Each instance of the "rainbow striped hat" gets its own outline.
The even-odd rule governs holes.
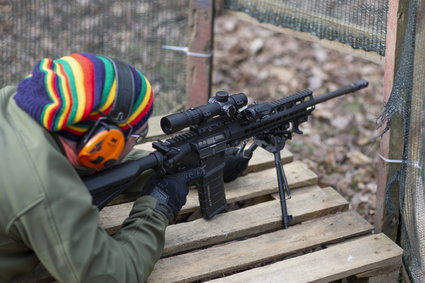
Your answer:
[[[112,107],[115,100],[117,83],[113,64],[110,59],[104,56],[86,53],[74,53],[55,60],[45,58],[36,63],[32,73],[20,82],[15,99],[16,103],[46,129],[53,132],[57,132],[61,135],[72,140],[77,141],[93,125],[94,121],[108,114]],[[141,72],[129,65],[134,78],[135,92],[133,107],[127,121],[117,125],[123,130],[125,135],[140,128],[148,119],[152,113],[154,96],[150,83]]]

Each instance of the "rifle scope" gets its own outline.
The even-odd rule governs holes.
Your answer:
[[[247,104],[248,100],[246,95],[242,93],[231,95],[224,91],[220,91],[215,94],[217,95],[210,98],[207,105],[200,106],[163,117],[160,122],[162,130],[166,134],[171,134],[190,126],[197,124],[209,118],[219,115],[225,115],[229,117],[233,116],[237,111],[239,109],[243,107]]]

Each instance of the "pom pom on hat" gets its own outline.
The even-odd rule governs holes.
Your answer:
[[[93,121],[108,114],[115,100],[116,92],[116,81],[113,63],[105,56],[86,53],[76,53],[54,60],[45,58],[36,63],[31,74],[20,82],[15,99],[16,103],[47,130],[57,132],[61,135],[72,140],[78,141],[83,134],[93,125]],[[129,117],[126,122],[118,125],[126,135],[144,125],[152,113],[154,96],[150,83],[141,72],[129,65],[134,78],[135,88],[134,102]]]

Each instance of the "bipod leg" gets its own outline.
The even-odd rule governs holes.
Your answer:
[[[277,174],[279,191],[280,200],[282,215],[282,222],[285,229],[288,228],[289,225],[292,219],[292,215],[288,215],[286,201],[286,196],[287,194],[289,200],[291,196],[289,186],[283,168],[281,161],[281,156],[280,151],[276,151],[275,153],[274,151],[275,166]]]

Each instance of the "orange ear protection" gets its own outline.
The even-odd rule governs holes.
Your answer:
[[[113,63],[117,84],[115,100],[111,110],[106,117],[101,118],[95,122],[93,127],[90,128],[82,138],[78,145],[78,155],[79,163],[83,166],[91,168],[101,169],[115,165],[123,151],[126,141],[126,137],[122,130],[116,125],[126,121],[130,115],[134,100],[134,80],[132,72],[128,65],[116,59],[107,58]]]

